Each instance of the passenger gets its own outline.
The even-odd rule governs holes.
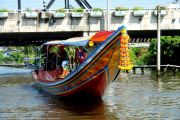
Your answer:
[[[47,46],[45,44],[42,48],[41,55],[41,59],[42,59],[41,63],[42,67],[43,70],[47,70],[47,63],[46,65],[47,59]]]
[[[59,46],[60,48],[58,55],[59,57],[59,64],[61,69],[62,67],[62,74],[58,77],[63,78],[69,74],[69,61],[67,53],[64,49],[64,46],[62,45]]]
[[[75,59],[74,60],[76,68],[78,65],[79,67],[79,49],[77,48],[75,48]]]
[[[56,46],[50,45],[49,44],[48,55],[47,66],[48,70],[50,70],[51,71],[56,69],[56,52],[54,51],[55,47]]]
[[[82,47],[80,47],[77,54],[78,56],[79,64],[80,64],[86,59],[88,55],[87,54],[87,50],[86,50]]]

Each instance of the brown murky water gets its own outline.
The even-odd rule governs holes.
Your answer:
[[[157,79],[155,73],[150,71],[146,71],[144,75],[140,74],[125,73],[121,73],[117,81],[109,85],[108,89],[102,99],[92,100],[75,100],[71,99],[61,100],[49,97],[49,96],[39,93],[36,89],[32,87],[33,81],[29,70],[0,67],[0,120],[13,119],[17,120],[26,119],[47,119],[70,120],[145,120],[143,119],[152,120],[176,120],[180,119],[180,72],[175,77],[172,72],[169,72],[159,79]]]

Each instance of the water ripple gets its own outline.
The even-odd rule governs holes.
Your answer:
[[[93,101],[75,100],[74,99],[64,100],[55,99],[46,95],[39,93],[36,89],[32,87],[33,81],[30,73],[26,74],[6,75],[0,75],[0,119],[4,120],[9,119],[15,119],[19,120],[24,119],[46,119],[69,120],[145,120],[176,120],[180,118],[180,75],[173,76],[173,74],[168,73],[157,80],[155,73],[150,71],[145,71],[145,74],[143,75],[139,73],[135,74],[129,73],[121,73],[118,78],[115,82],[109,85],[102,99],[97,100]]]

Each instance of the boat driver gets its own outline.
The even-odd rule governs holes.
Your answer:
[[[63,77],[67,76],[68,73],[69,75],[69,61],[67,53],[65,50],[63,45],[60,45],[59,48],[60,48],[59,53],[60,54],[58,54],[60,58],[59,61],[59,65],[61,65],[62,69],[63,69],[61,77],[62,76]]]

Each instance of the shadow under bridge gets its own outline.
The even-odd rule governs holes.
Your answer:
[[[28,46],[32,45],[34,46],[38,46],[48,41],[55,40],[63,40],[74,37],[78,37],[83,36],[83,32],[78,32],[74,31],[72,32],[20,32],[14,33],[16,32],[8,33],[0,33],[0,46]]]

